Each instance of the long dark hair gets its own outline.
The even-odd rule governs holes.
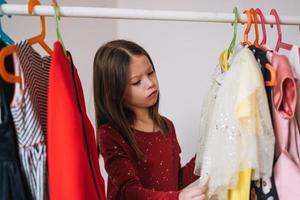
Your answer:
[[[137,157],[141,159],[143,155],[138,146],[135,139],[133,126],[135,119],[135,115],[133,111],[127,107],[124,101],[124,95],[128,79],[128,67],[132,57],[142,55],[146,56],[149,60],[155,72],[152,60],[147,52],[140,46],[134,42],[123,40],[115,40],[110,42],[109,42],[99,48],[95,55],[93,67],[93,79],[94,99],[96,123],[97,129],[104,124],[109,124],[120,133],[122,137],[126,140],[136,153]],[[167,135],[169,128],[165,119],[160,115],[158,110],[159,106],[159,94],[158,99],[154,105],[149,108],[149,112],[150,116],[156,125],[162,130],[162,134]],[[98,133],[97,134],[97,143],[98,141]]]

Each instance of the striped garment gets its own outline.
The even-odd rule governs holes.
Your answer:
[[[34,199],[39,200],[44,200],[48,199],[47,182],[46,144],[47,116],[47,101],[48,79],[50,64],[50,57],[42,57],[25,41],[18,43],[17,46],[17,57],[15,57],[15,67],[17,72],[18,67],[23,78],[23,84],[16,84],[15,89],[15,95],[11,105],[11,110],[16,129],[18,139],[20,159],[23,167]]]

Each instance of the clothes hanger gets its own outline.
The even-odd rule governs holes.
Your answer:
[[[255,39],[254,43],[255,47],[259,48],[258,47],[260,46],[258,42],[259,40],[259,35],[258,24],[257,15],[254,9],[252,8],[251,7],[250,12],[251,16],[253,20],[255,31]]]
[[[275,47],[275,51],[278,52],[280,48],[286,49],[287,50],[291,50],[292,46],[293,45],[282,42],[282,34],[281,29],[279,16],[276,10],[277,9],[272,9],[270,13],[272,15],[275,17],[277,30],[278,33],[278,37],[277,42]],[[273,27],[273,24],[270,26]]]
[[[252,23],[252,19],[251,15],[250,10],[244,10],[243,13],[247,15],[247,24],[246,28],[244,32],[244,41],[242,43],[243,46],[248,46],[246,45],[250,46],[252,44],[248,39],[248,34],[250,30]]]
[[[8,45],[10,45],[14,43],[14,41],[3,31],[2,26],[1,19],[0,22],[0,38]],[[4,0],[0,0],[0,5],[1,5],[8,3]],[[4,15],[0,15],[0,18],[4,17],[2,16]]]
[[[265,86],[275,86],[276,82],[276,72],[271,64],[267,63],[266,65],[265,63],[265,68],[269,71],[270,75],[270,81],[265,81]],[[257,18],[257,11],[252,8],[251,7],[250,12],[253,18],[255,28],[255,32],[256,38],[254,44],[256,48],[259,48],[260,46],[258,42],[259,40],[258,22]],[[261,12],[260,9],[258,12]],[[260,16],[261,18],[261,15]]]
[[[220,55],[219,57],[219,61],[222,72],[224,72],[228,71],[229,68],[228,59],[232,56],[234,47],[236,46],[237,26],[239,18],[239,15],[237,7],[234,7],[233,12],[235,16],[234,22],[232,24],[234,27],[233,37],[229,46],[228,49],[224,50]]]
[[[276,85],[277,80],[276,76],[276,72],[271,64],[267,63],[265,66],[265,67],[270,73],[270,77],[271,77],[270,81],[265,81],[265,86],[269,86],[271,87]]]
[[[242,13],[246,13],[247,17],[247,26],[244,33],[244,41],[242,42],[243,46],[249,46],[253,44],[248,40],[248,35],[250,31],[252,23],[254,23],[255,31],[255,39],[254,44],[257,48],[259,45],[258,41],[259,39],[259,35],[258,26],[257,17],[254,9],[252,8],[248,10],[246,10]]]
[[[11,83],[17,83],[15,82],[21,83],[22,81],[20,76],[17,76],[13,74],[8,73],[5,68],[5,63],[4,61],[6,56],[13,54],[17,49],[16,45],[10,45],[10,46],[3,48],[0,52],[0,74],[5,81]],[[46,32],[45,29],[45,16],[41,16],[40,18],[41,24],[41,29],[42,29],[40,34],[29,39],[27,41],[29,45],[40,44],[46,52],[50,55],[52,54],[52,51],[50,47],[44,42]],[[28,4],[28,8],[29,14],[32,14],[34,6],[39,5],[41,3],[37,0],[30,0]]]
[[[247,14],[248,22],[249,20],[248,15],[249,16],[250,14],[251,19],[250,20],[253,20],[254,25],[255,29],[255,37],[254,46],[258,48],[260,46],[258,42],[259,38],[258,24],[257,15],[254,9],[252,7],[248,12],[249,14]],[[271,81],[265,81],[265,86],[275,86],[276,84],[276,72],[272,66],[271,64],[267,63],[265,66],[265,68],[269,71],[271,79],[269,80]],[[248,41],[248,33],[249,32],[251,25],[250,26],[247,24],[246,32],[246,37],[247,45],[250,43],[251,45],[251,42]]]
[[[239,15],[237,7],[234,7],[233,12],[235,16],[234,22],[232,24],[234,27],[233,37],[231,42],[228,48],[228,55],[227,59],[228,58],[233,54],[233,50],[236,44],[237,31],[237,27],[239,19]]]
[[[60,31],[60,25],[59,27],[60,19],[59,8],[58,4],[56,0],[52,0],[52,5],[54,9],[55,13],[56,30],[57,41],[58,40],[61,44],[63,48],[65,54],[66,56],[66,51],[65,46],[63,42],[63,41]]]
[[[266,44],[267,40],[267,37],[265,23],[265,18],[262,12],[259,8],[256,8],[255,11],[258,16],[259,14],[261,26],[263,35],[263,38],[260,44],[261,46]]]
[[[28,43],[31,45],[38,43],[39,44],[43,47],[46,52],[50,55],[52,54],[52,51],[50,47],[46,44],[44,40],[45,40],[46,30],[45,20],[45,16],[40,16],[41,26],[41,33],[38,35],[29,39],[28,38]],[[31,14],[32,15],[34,7],[37,5],[41,5],[40,4],[39,0],[30,0],[28,4],[28,8],[29,14]]]

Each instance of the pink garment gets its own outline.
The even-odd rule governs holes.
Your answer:
[[[295,77],[296,77],[298,81],[297,82],[297,93],[298,93],[296,109],[296,118],[298,125],[299,128],[300,126],[300,59],[299,46],[294,45],[290,51],[289,54],[289,60],[290,64],[293,69],[295,73]]]
[[[297,98],[297,91],[296,80],[294,76],[288,60],[286,56],[268,52],[270,60],[276,72],[277,83],[272,90],[273,108],[273,121],[276,141],[275,144],[275,159],[274,172],[275,182],[278,194],[280,200],[290,200],[299,199],[300,193],[299,187],[300,183],[300,137],[299,129],[295,117],[295,113]]]

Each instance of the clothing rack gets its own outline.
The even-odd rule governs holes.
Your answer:
[[[93,18],[114,19],[120,19],[143,20],[154,20],[177,21],[209,22],[224,23],[232,23],[235,18],[233,13],[222,13],[204,12],[182,11],[158,10],[133,9],[113,8],[91,7],[82,7],[60,6],[60,16],[65,17]],[[0,7],[0,14],[5,15],[14,15],[29,16],[28,12],[27,5],[13,4],[2,4]],[[38,16],[42,15],[47,16],[54,16],[54,10],[52,6],[43,5],[39,5],[34,7],[33,15]],[[280,16],[280,23],[283,25],[296,25],[300,26],[300,16]],[[265,24],[275,24],[275,20],[274,16],[270,15],[265,15]],[[240,14],[239,23],[243,23],[247,22],[247,16],[244,14]]]

